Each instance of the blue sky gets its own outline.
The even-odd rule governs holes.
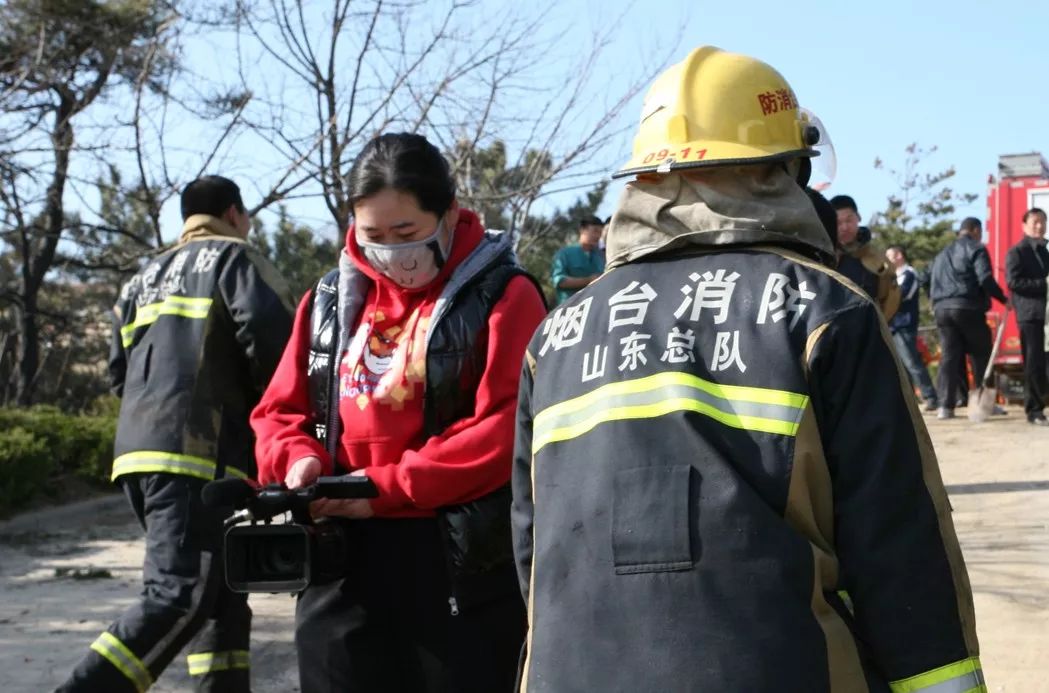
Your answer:
[[[632,3],[627,0],[570,0],[552,5],[546,29],[565,32],[560,51],[545,55],[534,76],[553,85],[565,80],[566,65],[587,46],[592,33],[611,30],[611,41],[594,76],[593,109],[597,112],[626,89],[631,77],[656,55],[673,48],[671,63],[681,59],[693,48],[706,43],[757,57],[776,67],[792,85],[802,105],[814,111],[826,125],[837,151],[837,178],[827,194],[852,194],[866,220],[898,188],[887,171],[873,169],[877,156],[890,168],[902,166],[909,143],[938,148],[922,169],[931,173],[953,165],[958,170],[951,187],[980,196],[972,206],[958,211],[958,216],[984,216],[987,175],[996,172],[998,154],[1043,151],[1049,156],[1049,134],[1045,125],[1049,112],[1047,32],[1049,28],[1049,3],[1007,6],[969,0],[851,2],[823,0],[796,3],[755,0],[748,2],[664,0]],[[625,134],[593,160],[596,166],[612,172],[630,154],[631,135]],[[320,202],[297,201],[291,210],[314,228],[322,229],[327,214]],[[500,6],[519,6],[517,0],[485,0],[464,21],[464,28]],[[641,107],[641,93],[625,108],[621,124],[632,129]],[[165,207],[166,238],[179,227],[176,203]],[[599,213],[611,215],[623,183],[612,186]],[[566,205],[574,194],[552,197],[547,204]],[[250,206],[250,184],[245,191]]]
[[[985,217],[986,176],[997,171],[997,155],[1042,150],[1049,156],[1049,95],[1047,79],[1049,75],[1049,3],[995,3],[959,0],[852,2],[821,0],[799,3],[765,1],[733,2],[651,2],[633,9],[639,30],[629,41],[637,47],[658,38],[661,28],[647,23],[663,7],[667,17],[684,17],[685,32],[678,54],[683,57],[692,46],[708,44],[758,57],[776,67],[792,85],[801,104],[813,110],[828,128],[837,153],[838,173],[829,194],[853,194],[866,218],[883,205],[896,186],[888,173],[872,168],[877,156],[889,167],[903,166],[905,146],[913,142],[938,148],[924,167],[931,173],[953,165],[958,170],[952,187],[981,196],[976,203],[958,214]]]

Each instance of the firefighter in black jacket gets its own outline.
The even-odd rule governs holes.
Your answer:
[[[115,393],[122,398],[116,437],[112,479],[122,487],[147,535],[142,596],[96,640],[60,691],[145,691],[188,642],[188,668],[197,690],[231,692],[248,691],[250,610],[245,595],[230,592],[224,582],[221,551],[223,512],[201,506],[200,491],[208,480],[227,477],[254,478],[253,438],[247,421],[280,358],[291,328],[292,302],[288,291],[272,264],[244,243],[251,228],[237,185],[224,177],[210,176],[191,182],[182,193],[183,232],[177,245],[153,259],[123,287],[115,309],[110,371]]]
[[[756,60],[704,46],[657,79],[646,98],[632,158],[618,175],[632,175],[613,216],[607,242],[610,270],[547,317],[530,344],[522,374],[513,478],[513,531],[521,587],[529,605],[529,628],[521,691],[745,691],[749,692],[986,691],[978,655],[971,594],[934,453],[882,317],[870,297],[822,263],[834,251],[800,182],[815,138],[789,86],[774,69]]]
[[[1007,285],[1011,293],[1017,322],[1020,328],[1025,377],[1025,412],[1029,423],[1041,426],[1049,426],[1049,422],[1043,412],[1047,395],[1045,345],[1045,331],[1047,294],[1047,274],[1049,270],[1049,252],[1046,248],[1046,213],[1037,207],[1026,212],[1023,218],[1024,237],[1008,251],[1006,262]]]

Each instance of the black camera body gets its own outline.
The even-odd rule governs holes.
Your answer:
[[[227,584],[232,591],[244,593],[298,593],[311,584],[329,581],[345,575],[350,553],[342,522],[322,520],[315,523],[309,512],[309,502],[322,498],[336,499],[372,498],[378,495],[375,485],[365,476],[319,477],[313,485],[291,490],[280,484],[273,484],[259,488],[246,481],[227,479],[211,482],[204,490],[204,502],[213,505],[231,505],[238,510],[226,522],[227,529],[224,539],[225,572]],[[272,524],[273,517],[291,513],[291,522]]]

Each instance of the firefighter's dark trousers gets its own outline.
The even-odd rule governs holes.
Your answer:
[[[160,473],[122,475],[120,482],[146,533],[146,554],[143,569],[144,588],[139,600],[91,644],[89,652],[58,691],[98,692],[145,691],[188,643],[188,668],[197,690],[235,693],[249,690],[249,643],[251,614],[246,595],[231,593],[225,585],[222,562],[223,512],[203,507],[199,494],[206,481],[183,475]]]

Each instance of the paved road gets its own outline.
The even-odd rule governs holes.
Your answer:
[[[130,515],[122,494],[56,510],[16,518],[0,527],[0,691],[6,693],[37,692],[51,690],[63,680],[94,638],[131,603],[139,588],[144,547],[139,526]],[[285,693],[299,690],[296,663],[292,644],[294,599],[287,595],[253,595],[250,602],[254,611],[252,638],[253,690],[257,693]],[[179,657],[150,690],[167,693],[193,690],[184,659]],[[80,579],[56,576],[56,570],[108,569],[112,578]]]
[[[954,509],[954,519],[963,547],[974,590],[982,657],[990,690],[1023,693],[1049,692],[1049,431],[1029,427],[1015,408],[1009,416],[976,426],[963,419],[928,422]],[[142,549],[140,531],[123,504],[123,497],[111,497],[21,517],[0,526],[0,690],[9,693],[48,691],[61,681],[97,634],[130,602],[139,578]],[[255,615],[252,650],[253,688],[258,693],[298,691],[297,674],[291,645],[293,602],[288,596],[267,595],[251,599]],[[191,690],[184,663],[175,662],[152,690],[166,692]],[[56,570],[89,567],[110,570],[112,578],[79,580],[56,576]]]

